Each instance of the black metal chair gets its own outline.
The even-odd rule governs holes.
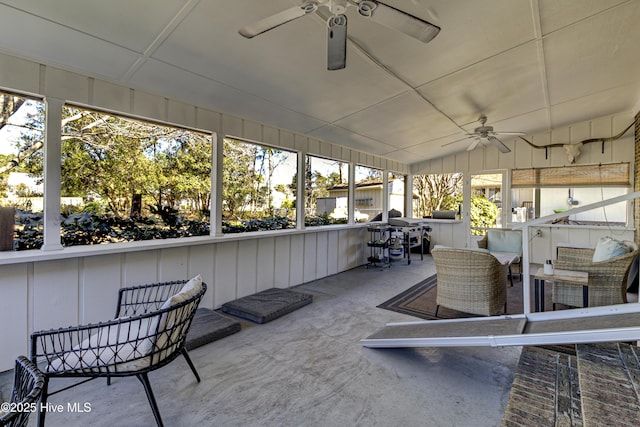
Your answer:
[[[9,411],[0,417],[0,426],[17,427],[27,426],[28,421],[30,414],[39,410],[39,402],[43,389],[45,380],[42,372],[30,360],[23,356],[19,356],[16,360],[15,364],[13,389],[11,394]]]
[[[108,385],[112,377],[135,376],[142,383],[158,426],[164,425],[147,374],[166,365],[182,354],[199,383],[200,378],[185,348],[186,337],[197,308],[207,287],[198,277],[188,281],[175,281],[123,288],[119,292],[115,319],[107,322],[36,332],[31,335],[31,361],[45,366],[41,368],[45,378],[41,402],[45,406],[49,396],[99,377],[106,377]],[[48,392],[49,379],[59,377],[82,377],[87,379],[53,392]],[[44,426],[45,412],[39,413],[39,425]]]

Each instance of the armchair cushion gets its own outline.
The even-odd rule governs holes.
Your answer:
[[[159,316],[148,318],[143,318],[138,321],[125,322],[117,326],[109,325],[97,327],[90,336],[74,347],[72,352],[65,353],[64,357],[54,358],[46,368],[46,372],[57,372],[73,370],[109,365],[125,370],[133,370],[148,366],[149,362],[144,359],[150,352],[153,347],[153,340],[148,336],[153,336],[154,332],[151,325],[157,325]]]
[[[616,240],[609,236],[604,236],[599,239],[594,250],[592,261],[597,262],[612,259],[625,254],[625,253],[630,252],[631,248],[627,242]]]
[[[522,234],[520,231],[510,230],[491,229],[487,231],[487,249],[491,252],[503,252],[519,254],[522,252]]]

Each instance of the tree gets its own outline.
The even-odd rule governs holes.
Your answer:
[[[417,196],[417,203],[414,208],[416,217],[422,217],[430,215],[434,210],[453,209],[457,210],[454,200],[457,195],[461,195],[462,191],[462,174],[455,173],[449,174],[441,174],[419,175],[414,175],[414,191]]]
[[[247,205],[250,201],[250,197],[254,190],[253,184],[255,176],[252,147],[247,144],[238,144],[225,139],[224,144],[223,173],[223,184],[222,188],[223,198],[223,216],[227,218],[242,219],[247,209]]]
[[[31,113],[27,114],[26,123],[18,123],[12,119],[20,108],[27,103],[27,99],[7,94],[0,93],[0,130],[8,126],[10,126],[21,129],[21,136],[19,140],[15,142],[16,154],[6,156],[0,160],[0,176],[14,170],[24,170],[24,166],[33,164],[33,158],[39,154],[41,155],[41,150],[43,146],[43,134],[44,130],[42,117],[44,113],[44,106],[40,103],[35,103],[35,113]]]
[[[10,124],[10,119],[18,110],[22,106],[25,101],[25,99],[21,97],[14,96],[9,94],[4,94],[0,93],[0,129],[9,124]]]

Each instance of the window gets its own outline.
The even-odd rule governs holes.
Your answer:
[[[630,163],[618,163],[614,164],[584,165],[512,170],[512,221],[519,222],[568,210],[575,206],[584,205],[626,194],[630,191]],[[559,222],[570,224],[597,225],[625,225],[628,219],[627,201],[570,216]]]
[[[395,216],[404,217],[405,195],[405,183],[406,179],[405,175],[400,175],[393,172],[388,172],[388,198],[389,216]]]
[[[297,153],[261,145],[227,137],[224,141],[223,182],[223,222],[222,227],[224,233],[231,233],[296,228]]]
[[[209,235],[209,216],[211,204],[211,178],[212,150],[211,135],[195,131],[131,119],[107,113],[65,105],[62,112],[61,205],[62,245],[66,246]]]
[[[38,100],[3,92],[0,92],[0,162],[0,251],[39,249],[43,243],[43,176],[41,166],[43,155],[44,133],[44,103]]]
[[[355,166],[355,187],[354,220],[357,222],[365,222],[373,220],[381,220],[382,210],[383,188],[383,178],[381,170],[371,168],[363,166]]]
[[[486,173],[484,174],[476,174],[471,176],[471,194],[470,231],[472,235],[484,235],[487,228],[502,227],[502,191],[503,173]]]
[[[431,217],[433,211],[450,210],[458,211],[459,207],[462,203],[463,175],[460,173],[451,173],[447,174],[414,175],[413,186],[414,199],[413,202],[413,216],[418,218]]]
[[[307,155],[305,161],[305,226],[314,226],[334,224],[346,224],[348,220],[348,163]]]

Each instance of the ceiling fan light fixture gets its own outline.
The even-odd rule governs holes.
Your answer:
[[[345,13],[347,8],[348,4],[347,0],[331,0],[330,3],[329,8],[331,12],[335,15],[341,15]]]

